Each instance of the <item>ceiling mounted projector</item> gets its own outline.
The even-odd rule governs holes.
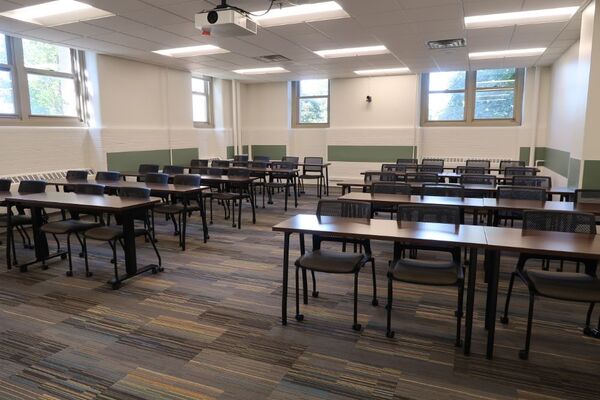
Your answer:
[[[241,9],[227,5],[226,1],[223,0],[221,4],[214,9],[209,11],[205,11],[195,14],[195,28],[201,30],[203,35],[209,36],[214,34],[219,36],[226,37],[248,35],[256,35],[257,31],[257,24],[250,17],[248,13]]]

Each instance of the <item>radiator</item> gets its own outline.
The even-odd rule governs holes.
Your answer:
[[[24,180],[49,180],[56,179],[65,178],[68,170],[57,170],[55,171],[48,171],[31,173],[11,175],[0,176],[0,178],[5,179],[10,179],[14,183],[18,183]],[[95,175],[95,171],[92,169],[82,168],[82,170],[87,170],[89,175]]]

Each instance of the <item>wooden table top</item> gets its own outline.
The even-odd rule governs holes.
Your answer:
[[[362,220],[334,217],[322,217],[320,222],[316,215],[299,214],[273,226],[272,230],[278,232],[314,234],[326,236],[343,237],[391,241],[398,240],[409,241],[413,243],[429,243],[433,241],[460,246],[482,246],[486,244],[485,234],[482,226],[405,222],[399,223],[393,220],[374,219],[368,220]]]
[[[204,181],[214,182],[227,183],[250,183],[258,179],[258,177],[244,177],[236,176],[230,177],[226,175],[201,175],[201,179]]]
[[[396,194],[389,194],[375,193],[375,194],[359,192],[352,192],[337,198],[340,200],[345,200],[362,201],[374,203],[391,204],[418,204],[441,205],[482,208],[484,206],[483,199],[479,198],[463,198],[455,197],[433,196],[404,195]]]
[[[582,203],[576,204],[572,202],[548,201],[522,200],[487,198],[486,198],[483,199],[485,208],[492,209],[517,210],[546,210],[578,212],[583,212],[600,215],[600,204],[588,203]]]
[[[208,190],[209,186],[193,186],[185,185],[163,184],[150,183],[142,182],[114,181],[90,180],[68,180],[63,178],[61,179],[55,179],[46,181],[48,185],[57,185],[61,186],[68,185],[87,184],[89,183],[102,185],[106,187],[113,188],[133,187],[148,188],[153,192],[172,193],[187,193]]]
[[[14,193],[9,196],[5,197],[6,203],[17,204],[33,207],[44,207],[62,209],[72,209],[95,210],[109,212],[120,212],[133,209],[149,207],[154,204],[160,202],[160,199],[153,198],[149,199],[123,198],[116,196],[87,195],[71,193],[57,192],[45,192],[47,193],[27,194],[22,194]]]

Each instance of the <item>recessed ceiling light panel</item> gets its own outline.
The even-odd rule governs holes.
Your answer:
[[[524,49],[506,50],[498,51],[476,52],[469,53],[469,60],[479,60],[492,59],[507,58],[522,57],[539,56],[545,52],[546,48],[530,48],[528,49]]]
[[[281,67],[267,67],[263,68],[243,69],[234,70],[233,72],[238,74],[247,75],[256,75],[276,73],[284,73],[289,72],[289,71]]]
[[[307,4],[278,8],[273,7],[269,12],[263,11],[259,11],[252,14],[257,14],[261,16],[252,16],[252,19],[264,27],[277,26],[335,19],[350,17],[336,1],[327,1],[327,2]]]
[[[354,71],[355,74],[363,76],[389,75],[407,74],[411,72],[409,68],[403,67],[397,68],[383,68],[379,69],[359,70]]]
[[[366,56],[373,55],[388,54],[389,50],[385,46],[381,45],[375,46],[359,47],[351,48],[331,49],[327,50],[313,51],[318,55],[324,58],[340,58],[345,57]]]
[[[470,29],[500,27],[520,25],[546,23],[568,21],[577,11],[580,8],[576,6],[574,7],[566,7],[515,12],[470,16],[464,18],[465,28]]]
[[[199,46],[194,46],[177,48],[160,50],[153,51],[154,53],[170,57],[181,58],[198,56],[216,54],[228,53],[229,51],[213,45],[201,45]]]
[[[115,14],[94,7],[88,4],[72,0],[58,0],[21,8],[1,13],[0,14],[2,16],[27,22],[35,24],[49,27],[78,22],[114,16]]]

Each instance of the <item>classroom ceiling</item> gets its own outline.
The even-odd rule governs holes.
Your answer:
[[[260,81],[290,80],[304,78],[318,78],[355,77],[354,70],[378,68],[407,67],[413,72],[473,69],[506,66],[524,67],[550,65],[579,38],[582,8],[567,22],[468,30],[464,29],[464,16],[559,7],[586,5],[590,0],[336,0],[351,17],[349,18],[264,28],[260,27],[257,35],[232,38],[204,37],[194,27],[194,13],[213,8],[220,0],[78,0],[115,14],[111,17],[48,28],[0,16],[0,31],[18,36],[41,40],[97,52],[191,71],[198,74],[227,78]],[[390,50],[392,54],[347,58],[323,59],[312,51],[335,48],[382,45]],[[469,61],[468,52],[528,48],[547,47],[546,51],[540,56],[494,60]],[[199,45],[214,44],[230,51],[230,53],[184,58],[172,58],[152,53],[153,50]],[[426,41],[463,37],[468,42],[465,48],[449,50],[430,50],[425,46]],[[231,72],[237,69],[276,66],[284,66],[290,73],[253,76],[242,76]],[[265,10],[270,0],[228,0],[230,4],[252,11]],[[0,12],[46,2],[50,0],[0,0]],[[255,57],[279,53],[292,61],[276,64],[257,61]],[[302,0],[301,3],[317,3],[325,0]]]

